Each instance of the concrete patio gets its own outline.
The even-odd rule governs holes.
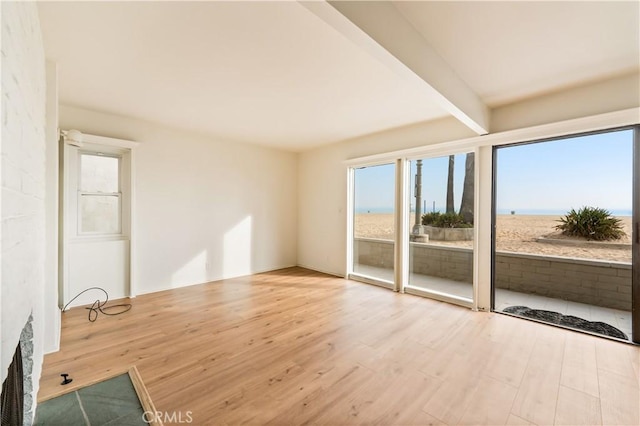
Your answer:
[[[496,289],[495,300],[495,311],[500,312],[510,306],[526,306],[530,308],[552,311],[574,316],[590,321],[597,321],[606,323],[617,328],[630,337],[631,333],[631,312],[627,311],[597,306],[554,298],[503,289]],[[420,274],[411,273],[409,282],[410,286],[426,290],[469,299],[470,302],[473,296],[472,285],[468,283]],[[358,264],[353,266],[356,274],[371,278],[392,282],[393,278],[393,269]]]

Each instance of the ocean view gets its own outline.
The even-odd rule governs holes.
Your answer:
[[[495,212],[499,215],[510,215],[511,211],[515,211],[515,215],[542,215],[546,216],[553,215],[557,215],[561,216],[566,214],[571,209],[569,208],[564,210],[560,209],[524,209],[520,210],[516,209],[508,209],[500,208]],[[356,208],[355,210],[356,214],[364,214],[368,213],[375,214],[392,214],[395,210],[391,207],[378,207],[374,208]],[[628,216],[632,216],[632,211],[629,207],[628,209],[607,209],[612,215],[621,217]],[[443,212],[447,209],[443,207],[438,207],[434,210],[437,211]],[[433,211],[433,208],[426,210],[421,213],[427,213]],[[415,213],[415,208],[411,207],[411,213]],[[576,210],[582,206],[574,207]]]

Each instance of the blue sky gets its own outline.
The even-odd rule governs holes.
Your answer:
[[[601,207],[620,214],[630,214],[632,199],[632,149],[633,131],[621,131],[532,144],[498,148],[497,153],[497,213],[507,213],[512,210],[525,214],[561,214],[572,208],[579,208],[586,205]],[[356,169],[355,205],[357,212],[391,212],[394,200],[394,164]],[[426,202],[428,211],[432,211],[434,202],[437,210],[443,210],[446,202],[446,191],[448,156],[423,160],[423,198]],[[464,177],[465,153],[455,157],[454,189],[455,207],[459,208]],[[412,210],[414,205],[413,193],[415,170],[415,161],[411,161],[411,190]]]
[[[355,206],[358,212],[370,211],[375,212],[391,212],[394,201],[394,178],[395,168],[393,164],[370,167],[356,170]],[[435,202],[436,210],[446,208],[446,191],[449,156],[423,160],[422,174],[422,196],[427,206],[428,211],[433,210],[433,203]],[[462,194],[462,187],[464,179],[465,154],[455,155],[454,180],[454,204],[457,210],[460,205]],[[411,193],[411,207],[413,211],[415,204],[414,191],[416,168],[416,161],[411,161]]]
[[[498,149],[497,186],[497,212],[508,210],[551,210],[565,212],[570,209],[585,206],[601,207],[611,211],[631,210],[632,200],[632,148],[633,132],[629,130],[610,133],[593,135],[555,141]]]
[[[374,212],[383,211],[385,212],[393,210],[395,185],[394,179],[395,167],[392,163],[388,165],[384,165],[368,167],[355,170],[354,206],[357,212],[365,212],[369,211]]]

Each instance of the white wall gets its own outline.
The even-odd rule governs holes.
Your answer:
[[[344,160],[410,148],[458,140],[476,136],[454,119],[445,119],[379,133],[315,149],[300,154],[298,175],[299,185],[298,264],[312,269],[338,275],[344,275],[346,268],[346,227],[347,167]],[[505,131],[632,108],[640,106],[639,77],[636,73],[585,86],[577,87],[497,108],[491,112],[492,132]],[[482,157],[490,160],[485,151]],[[490,168],[490,164],[484,164],[485,169]],[[481,149],[490,152],[491,147]]]
[[[582,85],[551,93],[493,109],[491,113],[491,132],[493,133],[583,117],[638,107],[640,103],[640,75],[636,72],[586,85]]]
[[[2,2],[2,144],[1,151],[2,185],[0,195],[2,202],[1,225],[1,259],[2,271],[1,302],[1,373],[4,380],[23,327],[32,311],[34,334],[33,376],[34,390],[37,394],[43,355],[44,269],[45,245],[45,86],[45,62],[36,4],[24,2]]]
[[[297,154],[222,140],[168,128],[153,123],[66,106],[60,106],[60,127],[64,129],[74,128],[86,133],[141,142],[135,155],[136,210],[133,222],[136,244],[133,265],[136,292],[141,294],[296,265],[297,181]]]
[[[298,211],[299,216],[298,229],[298,264],[308,268],[337,275],[344,275],[346,271],[346,235],[347,167],[344,162],[348,159],[475,136],[477,135],[453,118],[429,122],[374,134],[300,153],[298,169],[299,190]]]

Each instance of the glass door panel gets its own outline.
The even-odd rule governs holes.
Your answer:
[[[395,239],[396,235],[395,224],[395,163],[354,169],[353,184],[353,192],[354,196],[353,205],[354,210],[353,237],[353,256],[352,273],[378,282],[388,287],[393,285],[394,281],[395,255]]]
[[[633,130],[621,130],[525,144],[505,146],[495,149],[495,167],[494,298],[494,310],[627,341],[631,337],[632,311],[632,270]]]
[[[410,161],[410,184],[412,189],[409,212],[410,234],[408,291],[415,290],[464,301],[473,301],[474,183],[474,169],[475,165],[474,152]]]

